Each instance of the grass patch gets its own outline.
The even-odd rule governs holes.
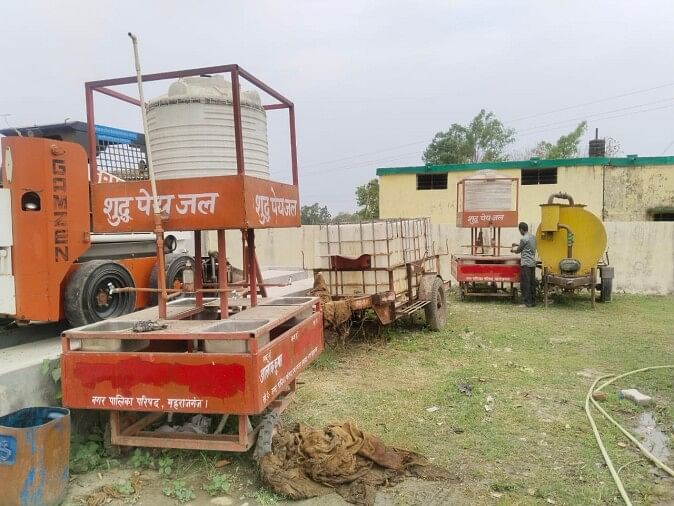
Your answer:
[[[586,392],[596,376],[674,362],[674,297],[621,296],[592,310],[587,298],[562,299],[548,308],[523,309],[503,301],[461,302],[451,297],[449,325],[441,332],[428,332],[414,320],[395,324],[371,341],[361,340],[327,352],[303,376],[297,399],[285,415],[286,420],[318,425],[349,419],[383,438],[386,442],[422,452],[461,477],[463,482],[456,486],[473,504],[493,503],[495,493],[501,501],[514,504],[539,504],[549,499],[557,504],[610,504],[618,497],[582,409]],[[634,427],[642,410],[616,395],[621,388],[635,387],[657,399],[656,420],[671,431],[674,420],[674,398],[671,369],[637,375],[609,387],[604,407],[628,428]],[[674,482],[657,477],[645,461],[626,466],[620,474],[633,500],[638,505],[674,500]],[[617,445],[628,441],[599,416],[595,417],[617,468],[640,457],[634,450]],[[437,405],[440,409],[429,414],[426,408]],[[458,389],[470,384],[470,395]]]

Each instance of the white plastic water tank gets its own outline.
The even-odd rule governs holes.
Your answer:
[[[215,176],[236,174],[236,155],[231,83],[222,76],[182,78],[170,85],[167,95],[149,101],[147,113],[149,134],[156,180]],[[262,107],[259,94],[254,91],[242,91],[240,95],[244,151],[245,174],[263,178],[269,178],[267,127],[266,113]]]

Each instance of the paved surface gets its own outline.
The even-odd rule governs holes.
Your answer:
[[[56,386],[51,376],[42,374],[41,369],[43,360],[56,358],[60,355],[61,345],[59,337],[52,337],[38,341],[3,349],[0,353],[0,416],[24,407],[53,405]]]

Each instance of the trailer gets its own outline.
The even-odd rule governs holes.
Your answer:
[[[595,307],[596,290],[600,295],[600,301],[608,303],[611,299],[614,268],[608,264],[607,245],[607,234],[601,219],[586,209],[584,204],[577,203],[569,193],[559,192],[550,195],[546,203],[541,204],[541,221],[536,233],[538,252],[541,260],[544,304],[548,306],[550,292],[555,291],[570,294],[586,288],[590,294],[591,306]],[[554,202],[557,198],[565,203]],[[607,261],[601,261],[605,256]]]
[[[270,451],[272,427],[295,393],[297,376],[317,358],[323,349],[322,315],[318,297],[269,298],[260,282],[254,231],[259,228],[300,227],[300,215],[294,103],[236,64],[134,76],[85,83],[89,136],[94,138],[94,96],[103,94],[140,107],[149,142],[148,179],[91,183],[92,228],[99,233],[154,232],[157,238],[157,257],[161,272],[164,264],[163,229],[190,232],[197,258],[201,258],[201,238],[204,231],[217,231],[217,283],[207,283],[202,269],[187,270],[181,287],[174,287],[159,275],[157,287],[115,288],[113,292],[156,293],[158,306],[66,331],[62,336],[62,386],[64,407],[109,411],[111,445],[246,452],[258,440],[263,452]],[[266,111],[286,111],[289,123],[292,184],[282,183],[250,171],[255,162],[266,159]],[[168,95],[151,102],[166,109],[164,118],[152,117],[154,129],[161,120],[172,120],[172,139],[153,138],[146,122],[142,82],[172,80]],[[228,282],[226,229],[240,229],[244,256],[243,280]],[[164,430],[182,416],[200,417],[218,415],[219,426],[198,432]],[[220,118],[211,132],[188,135],[184,132],[204,124],[203,116]],[[139,99],[115,90],[115,86],[138,83]],[[176,158],[183,155],[184,169],[172,172]],[[174,100],[170,95],[174,91],[197,90]],[[258,90],[273,98],[272,103],[261,104]],[[90,145],[91,172],[95,175],[96,163]],[[245,148],[259,146],[256,159]],[[175,145],[186,140],[198,142],[192,146]],[[167,149],[168,156],[161,161],[161,149]],[[150,157],[156,146],[156,166]],[[68,150],[72,147],[56,143],[57,147]],[[208,142],[220,143],[216,151]],[[249,118],[255,114],[258,124]]]
[[[453,254],[451,263],[452,275],[458,282],[461,297],[510,297],[517,300],[517,289],[515,285],[519,283],[521,269],[519,256],[501,253],[505,246],[501,244],[501,232],[503,227],[518,227],[518,200],[519,182],[517,178],[500,176],[491,171],[479,171],[475,176],[461,180],[457,184],[456,200],[457,204],[457,227],[470,229],[470,254]]]
[[[428,326],[435,330],[442,328],[447,322],[447,309],[446,288],[450,285],[441,276],[441,254],[436,253],[432,237],[431,223],[428,218],[411,219],[388,219],[346,224],[323,225],[320,230],[318,267],[314,268],[315,284],[313,294],[322,296],[324,316],[329,327],[344,325],[348,316],[367,310],[373,310],[380,324],[387,325],[400,318],[424,310]]]

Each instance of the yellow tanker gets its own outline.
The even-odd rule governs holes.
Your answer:
[[[542,263],[545,302],[547,306],[549,285],[557,286],[569,292],[578,288],[589,288],[594,306],[597,269],[607,247],[607,236],[603,224],[599,218],[585,209],[584,205],[575,203],[572,197],[565,193],[557,193],[550,196],[547,203],[541,205],[541,222],[536,233],[538,255]],[[613,274],[612,268],[601,264],[601,299],[609,301]],[[565,200],[565,203],[556,203],[555,199]]]

